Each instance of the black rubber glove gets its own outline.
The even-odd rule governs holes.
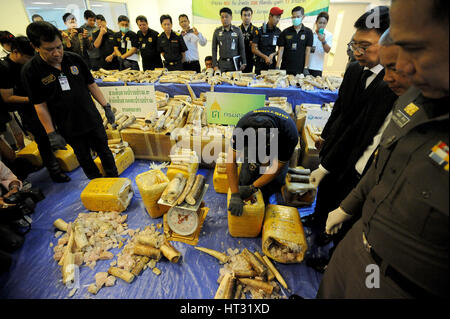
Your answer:
[[[310,75],[308,68],[304,68],[303,73],[305,76]]]
[[[243,212],[243,208],[244,204],[241,198],[239,193],[233,193],[231,196],[228,209],[232,215],[237,216],[241,216]]]
[[[258,189],[252,185],[247,185],[249,186],[239,186],[239,193],[242,200],[246,200],[251,197],[254,193],[256,193]]]
[[[104,108],[106,118],[107,118],[109,124],[114,124],[115,122],[115,115],[111,108],[110,104],[108,103]]]
[[[60,150],[66,150],[68,149],[64,146],[67,144],[65,140],[60,134],[55,131],[50,133],[49,132],[48,137],[53,151]]]

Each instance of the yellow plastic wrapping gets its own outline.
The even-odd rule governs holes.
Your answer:
[[[176,174],[181,173],[183,174],[185,178],[189,178],[190,175],[196,175],[199,165],[198,163],[191,163],[190,162],[188,171],[187,171],[180,169],[175,168],[171,168],[171,165],[168,166],[167,172],[167,176],[171,181],[175,176]]]
[[[135,180],[142,198],[145,207],[147,211],[151,218],[158,218],[168,211],[170,207],[156,204],[164,190],[168,186],[169,180],[165,174],[160,170],[151,170],[136,176]]]
[[[58,150],[54,152],[55,156],[56,157],[61,168],[64,172],[68,172],[72,171],[78,167],[79,167],[79,163],[74,152],[73,148],[69,145],[67,144],[66,146],[67,150]]]
[[[228,182],[228,178],[226,173],[218,173],[217,170],[217,165],[214,170],[213,177],[213,182],[214,188],[217,193],[224,193],[224,194],[228,193],[229,184]]]
[[[172,148],[176,143],[175,141],[170,138],[170,136],[162,133],[146,132],[136,129],[132,129],[129,128],[121,130],[121,136],[124,141],[128,142],[134,153],[137,159],[146,159],[158,161],[170,161],[169,155]]]
[[[60,166],[63,171],[68,172],[72,171],[78,167],[79,167],[79,163],[74,152],[72,147],[68,143],[66,146],[67,150],[58,150],[54,152]],[[41,156],[36,142],[33,141],[24,148],[17,153],[17,157],[21,157],[27,159],[33,166],[37,167],[41,167],[43,164],[42,158]]]
[[[114,156],[116,165],[118,172],[119,175],[135,161],[133,150],[129,147],[126,147],[123,151],[117,154],[113,154]],[[94,161],[102,175],[105,176],[105,173],[103,169],[101,161],[99,157],[97,157]]]
[[[133,191],[131,185],[131,180],[127,178],[98,178],[92,180],[81,193],[81,200],[86,209],[93,211],[115,211],[120,212],[125,211],[129,204],[133,195]]]
[[[115,130],[107,129],[105,130],[107,135],[108,140],[113,139],[120,139],[121,137],[120,133],[117,129]]]
[[[17,157],[24,158],[30,162],[33,166],[37,167],[41,167],[43,164],[42,158],[41,158],[39,150],[36,143],[34,141],[30,143],[24,148],[17,153]]]
[[[260,234],[264,219],[265,207],[261,191],[257,190],[259,191],[255,194],[256,198],[256,202],[252,204],[245,204],[243,210],[242,216],[234,216],[228,210],[228,226],[230,235],[234,237],[256,237]],[[231,197],[231,190],[228,190],[227,201],[227,208]]]
[[[280,263],[301,263],[308,248],[303,228],[297,208],[270,204],[266,209],[262,234],[262,251],[269,257]]]

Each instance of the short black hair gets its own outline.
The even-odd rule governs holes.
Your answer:
[[[212,61],[213,60],[212,56],[206,56],[204,61],[206,62],[207,61]]]
[[[294,12],[301,11],[301,14],[304,15],[305,11],[303,7],[301,6],[297,6],[293,8],[291,12],[292,15]]]
[[[185,14],[180,14],[178,18],[179,21],[180,19],[180,18],[184,17],[189,21],[190,21],[187,15]]]
[[[327,21],[328,23],[329,19],[329,15],[328,12],[324,11],[323,11],[319,13],[316,19],[316,23],[320,18],[325,18]]]
[[[62,18],[63,22],[66,23],[69,16],[70,16],[74,17],[72,18],[76,20],[76,17],[71,13],[68,12],[64,14]]]
[[[433,0],[432,3],[432,11],[431,13],[433,18],[438,20],[449,21],[449,4],[448,0]]]
[[[14,35],[8,31],[0,31],[0,42],[2,45],[6,43],[12,43],[13,39],[14,39]]]
[[[85,10],[84,13],[84,19],[87,20],[90,18],[96,18],[96,16],[94,12],[90,10]]]
[[[30,42],[28,38],[24,36],[19,36],[14,38],[11,44],[11,51],[17,50],[20,53],[24,55],[33,56],[34,54],[34,48],[32,47]]]
[[[232,10],[230,8],[226,7],[225,7],[221,9],[219,13],[220,16],[222,13],[227,13],[232,16]]]
[[[124,15],[120,15],[118,18],[118,23],[122,22],[123,21],[129,22],[129,18],[128,17]]]
[[[242,17],[243,12],[250,11],[253,16],[253,10],[249,7],[244,7],[240,10],[242,11],[240,13]]]
[[[107,22],[106,21],[106,20],[104,16],[100,14],[97,14],[96,16],[96,20],[99,20]]]
[[[33,14],[31,18],[33,22],[35,18],[41,18],[43,21],[43,17],[41,15],[37,14]]]
[[[26,30],[27,36],[34,47],[40,47],[42,41],[47,42],[53,42],[57,36],[62,42],[61,32],[52,24],[48,22],[44,21],[39,21],[35,22],[29,24]]]
[[[171,16],[167,14],[163,15],[161,15],[160,20],[160,24],[162,24],[164,20],[169,19],[171,24],[173,24]]]
[[[136,23],[138,23],[138,21],[143,21],[147,23],[148,23],[147,19],[144,15],[140,15],[136,17]]]
[[[354,25],[355,28],[360,31],[368,31],[373,30],[377,32],[380,36],[389,28],[390,24],[389,8],[386,6],[377,6],[369,11],[365,12],[362,16],[358,18]],[[372,22],[372,17],[376,18]]]

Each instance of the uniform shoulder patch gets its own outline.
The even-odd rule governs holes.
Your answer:
[[[447,144],[444,142],[440,141],[435,145],[433,146],[430,153],[429,154],[429,158],[430,158],[440,166],[447,172],[449,172],[449,148]]]

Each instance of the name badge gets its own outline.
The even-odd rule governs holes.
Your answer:
[[[396,110],[393,114],[392,119],[400,128],[403,128],[410,120],[410,118],[401,111],[400,110]]]
[[[128,39],[126,44],[127,46],[126,47],[128,52],[131,48],[131,41],[129,40]]]
[[[275,46],[277,45],[277,38],[279,37],[275,36],[273,37],[273,41],[272,45]]]
[[[219,32],[218,35],[218,36],[222,36],[223,34],[223,32]]]
[[[145,49],[146,45],[146,43],[143,43],[142,45],[142,49]]]
[[[297,48],[297,43],[293,43],[292,46],[292,50],[296,50]]]
[[[231,50],[236,50],[236,42],[234,38],[231,45]]]
[[[233,32],[232,32],[231,36],[236,37],[237,37],[237,33]]]
[[[123,40],[121,43],[121,48],[125,49],[126,48],[126,44]]]
[[[69,91],[71,89],[68,81],[67,77],[62,75],[63,76],[59,76],[58,78],[62,91]]]

